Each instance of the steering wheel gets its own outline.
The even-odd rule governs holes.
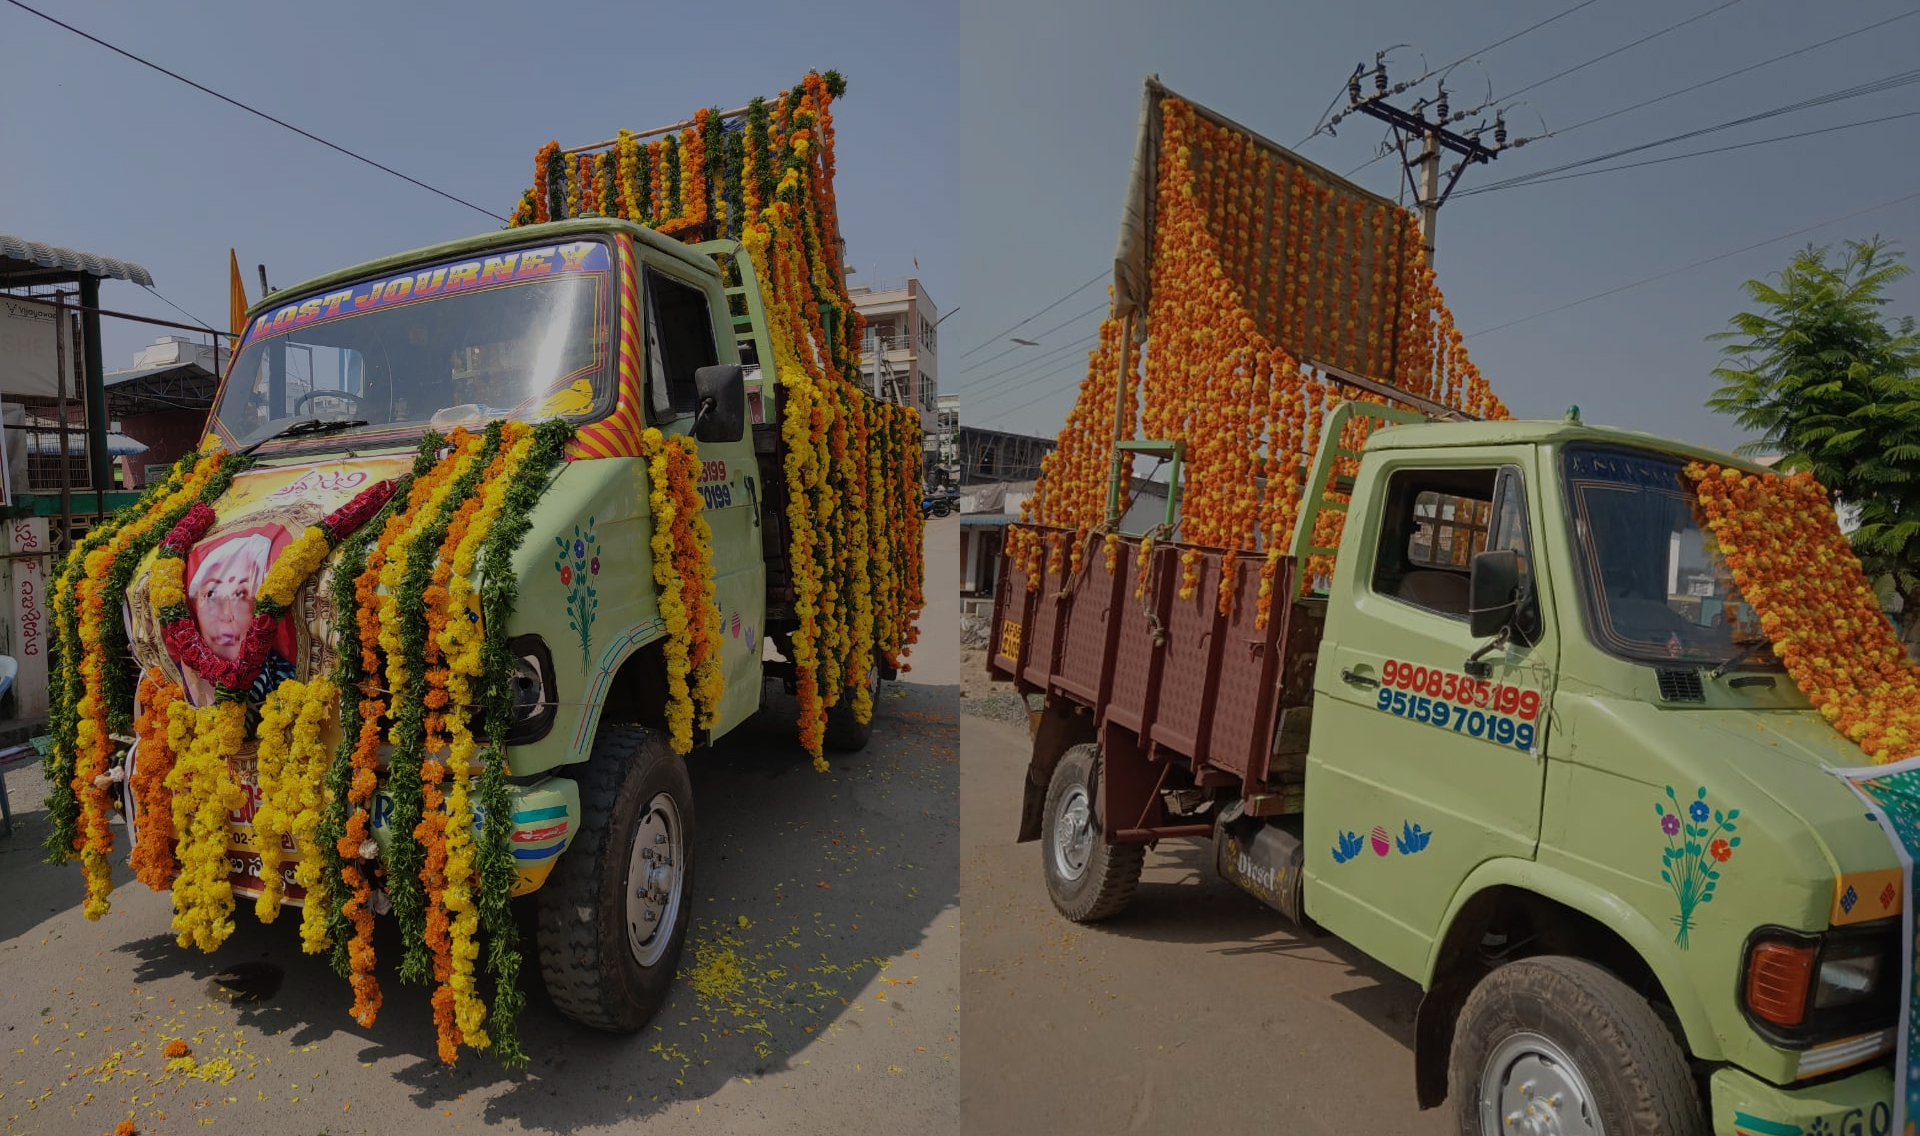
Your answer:
[[[301,409],[310,401],[318,397],[333,397],[347,399],[353,401],[356,413],[366,401],[365,397],[356,393],[343,390],[325,389],[316,389],[308,392],[297,400],[291,412],[297,415]]]

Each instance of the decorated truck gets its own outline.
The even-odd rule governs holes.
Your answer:
[[[567,1016],[606,1031],[638,1030],[667,997],[693,905],[696,807],[683,755],[759,712],[770,677],[798,696],[799,743],[824,770],[823,750],[864,747],[880,682],[904,669],[921,601],[918,414],[866,396],[859,382],[860,317],[847,300],[832,192],[834,75],[813,74],[776,100],[570,154],[542,147],[533,188],[505,230],[365,263],[273,294],[254,307],[197,453],[73,550],[57,585],[50,852],[84,864],[89,918],[110,906],[116,812],[125,816],[136,878],[171,895],[179,944],[213,951],[232,933],[238,895],[266,922],[294,907],[304,951],[326,954],[352,987],[352,1016],[370,1025],[381,1002],[373,920],[391,910],[402,930],[401,980],[429,983],[443,1061],[464,1045],[514,1060],[522,951],[509,898],[531,895],[544,986]]]
[[[1910,843],[1920,831],[1920,674],[1900,647],[1818,484],[1700,448],[1579,420],[1514,422],[1465,356],[1406,213],[1151,83],[1110,320],[1067,428],[1001,561],[988,667],[1039,705],[1017,839],[1039,841],[1045,886],[1060,913],[1083,923],[1121,916],[1156,841],[1209,839],[1219,874],[1300,923],[1340,937],[1423,988],[1415,1029],[1416,1091],[1423,1109],[1449,1104],[1461,1132],[1835,1134],[1912,1132],[1913,903]],[[1166,476],[1134,477],[1135,463],[1157,458]]]

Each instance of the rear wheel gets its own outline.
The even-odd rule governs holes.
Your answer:
[[[843,693],[839,702],[828,709],[823,739],[825,746],[838,752],[851,753],[864,750],[869,743],[873,732],[871,717],[867,723],[856,722],[853,709],[854,689],[850,688]],[[865,680],[870,706],[876,706],[881,686],[882,661],[877,654],[870,662]]]
[[[1516,1132],[1618,1136],[1698,1136],[1708,1129],[1684,1053],[1648,1002],[1603,968],[1581,959],[1549,956],[1520,960],[1495,969],[1472,991],[1456,1022],[1449,1076],[1458,1129],[1465,1136],[1504,1136]]]
[[[1081,744],[1068,750],[1056,766],[1048,790],[1042,824],[1041,844],[1044,878],[1052,902],[1063,915],[1076,922],[1092,922],[1118,915],[1130,902],[1142,873],[1145,844],[1108,845],[1097,818],[1099,748],[1093,744]]]
[[[628,725],[605,725],[599,732],[592,755],[578,775],[582,815],[578,831],[538,894],[538,937],[542,975],[553,1002],[566,1016],[593,1028],[619,1033],[637,1032],[658,1011],[670,990],[688,927],[694,871],[694,810],[686,765],[655,732]]]

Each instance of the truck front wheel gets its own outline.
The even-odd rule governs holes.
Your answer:
[[[1459,1131],[1465,1136],[1505,1136],[1514,1132],[1603,1133],[1607,1136],[1696,1136],[1707,1131],[1700,1101],[1681,1047],[1647,1001],[1598,965],[1570,957],[1542,956],[1502,965],[1483,979],[1468,998],[1455,1025],[1449,1080]]]
[[[1050,898],[1062,915],[1075,922],[1088,923],[1116,916],[1130,903],[1143,869],[1144,844],[1111,845],[1105,841],[1097,816],[1099,746],[1090,743],[1075,746],[1062,755],[1049,784],[1041,834],[1043,873]]]
[[[542,974],[551,999],[562,1012],[585,1026],[616,1033],[637,1032],[658,1010],[670,991],[687,930],[693,881],[694,809],[687,767],[658,734],[632,725],[602,725],[592,754],[578,775],[582,817],[577,832],[538,894],[538,937]]]

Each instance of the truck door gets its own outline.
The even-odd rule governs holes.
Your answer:
[[[1545,734],[1558,651],[1531,534],[1543,530],[1528,508],[1532,450],[1480,448],[1469,453],[1370,457],[1357,482],[1336,565],[1317,671],[1307,779],[1306,904],[1310,917],[1406,975],[1420,975],[1448,903],[1470,871],[1493,857],[1533,858],[1537,846],[1544,776]],[[1472,555],[1487,548],[1518,550],[1528,584],[1512,647],[1481,656],[1492,668],[1481,678],[1469,673],[1468,658],[1486,644],[1468,633],[1468,580]]]
[[[712,531],[712,558],[720,626],[725,689],[712,731],[715,737],[758,710],[761,694],[760,638],[764,633],[765,567],[762,555],[756,462],[752,451],[751,430],[733,442],[699,442],[700,471],[697,484]],[[649,264],[644,273],[648,397],[654,421],[667,431],[691,433],[698,404],[694,374],[702,367],[736,360],[730,327],[723,336],[715,317],[726,312],[717,284],[679,277],[669,268]],[[725,344],[728,358],[721,359],[718,344]]]

